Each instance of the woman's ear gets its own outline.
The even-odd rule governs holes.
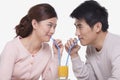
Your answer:
[[[38,22],[34,19],[33,19],[31,23],[32,23],[33,29],[37,29]]]
[[[97,32],[100,32],[102,30],[102,26],[101,22],[97,22],[94,26],[94,30]]]

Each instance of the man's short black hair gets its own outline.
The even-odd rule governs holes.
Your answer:
[[[81,4],[75,9],[73,11],[70,15],[72,18],[80,19],[78,20],[84,19],[89,26],[92,27],[98,22],[101,22],[102,26],[102,30],[103,32],[107,31],[108,27],[109,27],[108,24],[108,14],[107,10],[103,7],[97,2],[93,0],[88,0],[86,1]]]

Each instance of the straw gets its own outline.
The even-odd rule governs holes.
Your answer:
[[[69,58],[70,53],[72,48],[76,45],[79,39],[75,41],[74,44],[72,44],[68,50],[68,54],[66,62],[66,66],[67,66]]]
[[[57,44],[54,38],[51,37],[52,40],[56,47],[57,47],[58,51],[58,55],[59,67],[61,64],[61,57],[60,52],[60,48]]]

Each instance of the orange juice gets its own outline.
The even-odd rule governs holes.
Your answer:
[[[62,78],[67,79],[68,77],[68,66],[58,66],[58,74],[59,78]]]

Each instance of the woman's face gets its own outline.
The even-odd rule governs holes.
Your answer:
[[[35,34],[40,41],[44,42],[48,42],[53,34],[55,33],[55,29],[57,24],[57,18],[55,17],[48,19],[38,22],[36,26],[38,26],[36,28],[38,29],[35,29],[35,33],[37,34]]]

